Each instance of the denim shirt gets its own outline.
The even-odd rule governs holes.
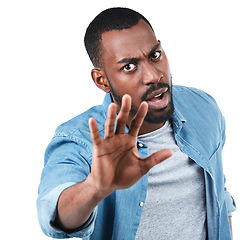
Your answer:
[[[148,175],[143,176],[138,182],[128,189],[115,191],[101,202],[95,209],[88,221],[81,227],[73,232],[69,233],[64,232],[53,225],[56,215],[56,209],[59,196],[63,190],[73,185],[86,179],[91,170],[92,152],[92,145],[88,123],[89,117],[94,117],[97,121],[101,137],[104,138],[104,126],[107,115],[108,107],[111,102],[111,95],[107,94],[102,105],[96,106],[83,113],[58,127],[52,140],[46,150],[45,156],[44,167],[39,188],[39,194],[37,202],[38,216],[40,225],[44,233],[48,236],[56,238],[62,238],[77,237],[85,239],[91,239],[106,240],[110,239],[129,240],[135,239],[135,235],[139,225],[146,197],[148,185]],[[204,169],[206,196],[207,223],[208,239],[215,240],[219,239],[224,240],[231,239],[230,227],[228,218],[235,209],[235,204],[233,199],[230,194],[226,191],[222,163],[222,151],[225,140],[225,124],[224,119],[214,99],[207,94],[197,89],[180,86],[173,86],[174,113],[171,120],[177,145],[185,153],[200,166]],[[148,156],[148,147],[138,140],[137,143],[139,154],[143,158]]]

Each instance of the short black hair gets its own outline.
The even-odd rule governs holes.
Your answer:
[[[95,68],[96,67],[101,67],[102,63],[101,58],[101,45],[102,35],[104,32],[108,32],[114,30],[121,30],[130,28],[136,25],[141,19],[147,23],[151,28],[153,30],[152,26],[149,22],[144,16],[137,12],[131,9],[125,8],[118,7],[114,8],[107,9],[98,14],[89,25],[87,29],[85,34],[84,41],[85,47],[90,58]]]

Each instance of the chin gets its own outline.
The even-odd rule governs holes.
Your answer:
[[[165,122],[171,118],[174,111],[174,107],[172,99],[171,100],[167,106],[165,108],[157,110],[151,111],[148,112],[144,120],[148,123],[153,124],[160,124]]]

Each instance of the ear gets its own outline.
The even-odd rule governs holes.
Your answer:
[[[103,70],[94,68],[91,72],[91,76],[96,86],[102,90],[107,93],[109,93],[111,89],[106,76],[105,72]]]

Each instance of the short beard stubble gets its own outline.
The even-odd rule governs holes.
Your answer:
[[[165,122],[171,118],[174,111],[174,107],[172,95],[172,75],[171,77],[171,85],[164,83],[159,82],[155,85],[151,85],[151,86],[142,97],[140,101],[145,101],[147,96],[152,92],[158,89],[168,87],[168,91],[170,92],[170,100],[168,104],[165,108],[157,110],[154,110],[154,114],[149,110],[144,120],[145,121],[150,124],[160,124]],[[119,106],[121,106],[122,99],[113,88],[110,81],[108,77],[107,78],[111,89],[111,93],[112,97]],[[133,117],[137,112],[138,110],[137,106],[136,106],[132,103],[130,113]]]

